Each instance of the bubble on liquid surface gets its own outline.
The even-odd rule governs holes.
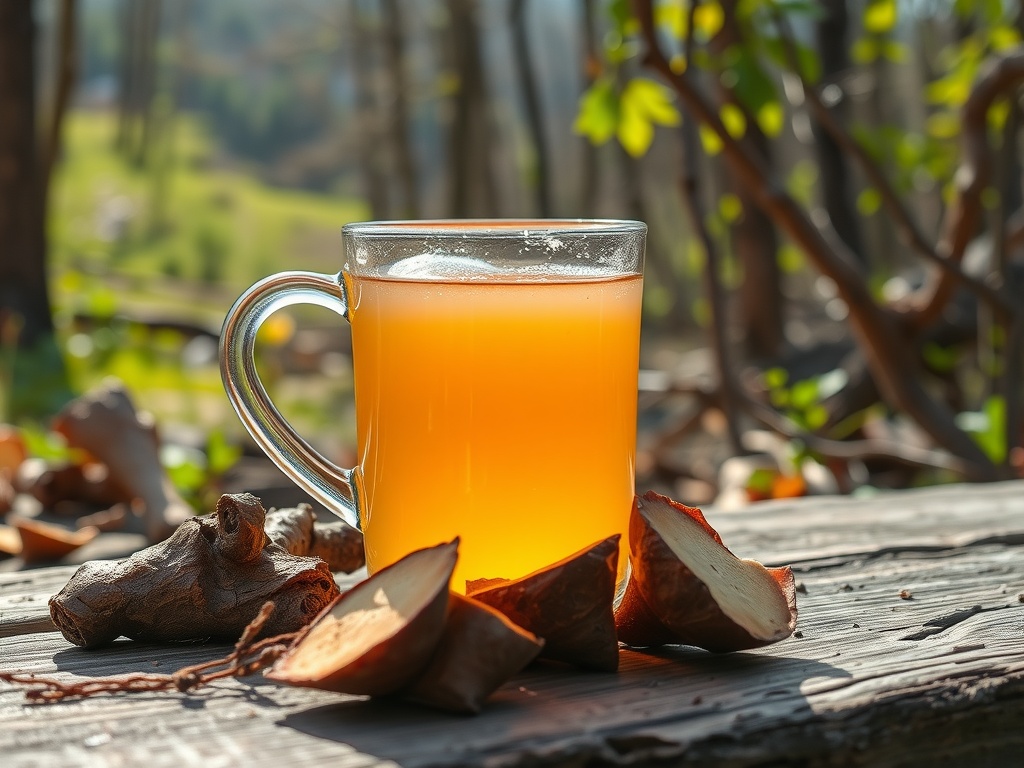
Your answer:
[[[466,256],[424,253],[404,259],[388,266],[385,271],[388,277],[415,280],[443,280],[462,279],[466,280],[479,279],[502,274],[503,270],[482,259]]]
[[[622,273],[612,265],[573,260],[572,264],[555,261],[549,258],[531,258],[530,254],[520,253],[519,258],[496,258],[489,261],[483,258],[452,254],[424,253],[402,259],[382,269],[382,275],[392,279],[427,281],[463,282],[534,282],[582,280],[613,277]]]

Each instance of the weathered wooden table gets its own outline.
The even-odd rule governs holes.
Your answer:
[[[132,694],[47,705],[27,705],[21,691],[0,682],[0,766],[128,765],[321,765],[356,766],[394,762],[404,766],[585,764],[967,766],[1024,766],[1024,481],[981,487],[959,486],[857,499],[814,499],[759,505],[739,513],[707,513],[735,553],[774,563],[792,562],[802,586],[798,635],[767,649],[725,656],[679,647],[646,654],[624,650],[619,674],[582,673],[551,667],[532,667],[502,689],[478,718],[454,717],[408,706],[278,686],[260,678],[224,681],[194,694]],[[77,649],[46,628],[46,599],[70,577],[70,567],[0,575],[0,668],[67,677],[170,670],[223,655],[226,646],[118,644],[116,648],[90,652]]]

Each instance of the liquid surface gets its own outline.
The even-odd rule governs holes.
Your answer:
[[[355,375],[359,462],[363,480],[362,511],[369,569],[375,571],[413,550],[461,536],[459,564],[451,585],[462,592],[467,579],[494,577],[515,578],[556,561],[616,532],[623,535],[619,573],[625,564],[625,535],[633,497],[641,278],[547,280],[510,284],[492,272],[483,279],[425,282],[374,277],[348,278]]]

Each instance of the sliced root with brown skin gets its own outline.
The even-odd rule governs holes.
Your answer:
[[[12,526],[19,533],[21,545],[19,554],[24,562],[32,564],[58,560],[89,542],[100,532],[94,527],[86,527],[73,531],[55,524],[15,515],[8,518]]]
[[[517,625],[544,639],[545,645],[540,656],[582,667],[604,671],[617,671],[619,657],[613,609],[616,584],[619,536],[615,535],[545,568],[513,581],[490,579],[467,583],[467,595],[496,609]]]
[[[444,632],[451,578],[457,559],[459,542],[455,541],[414,552],[358,584],[335,601],[318,617],[266,674],[269,679],[288,684],[352,694],[377,696],[392,694],[407,686],[426,668]]]
[[[790,567],[768,568],[753,560],[741,560],[730,552],[698,509],[688,507],[651,491],[635,499],[630,522],[630,579],[615,618],[621,642],[637,648],[680,643],[718,652],[728,652],[769,645],[792,635],[797,618],[794,580]]]
[[[513,623],[501,613],[480,602],[451,592],[444,632],[427,668],[404,693],[405,697],[417,702],[456,713],[474,714],[480,711],[486,699],[513,675],[520,671],[541,652],[544,641]]]

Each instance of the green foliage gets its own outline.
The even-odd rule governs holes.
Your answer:
[[[53,211],[50,218],[51,262],[58,276],[68,269],[129,277],[137,281],[138,293],[160,309],[174,293],[159,276],[171,276],[225,286],[223,305],[204,307],[191,300],[174,298],[174,308],[218,320],[231,299],[251,283],[269,273],[301,262],[304,268],[327,272],[338,271],[340,244],[337,233],[343,223],[367,217],[362,202],[269,187],[251,175],[209,165],[213,144],[197,120],[179,115],[176,130],[176,157],[172,168],[165,216],[168,226],[152,227],[153,191],[148,174],[126,162],[112,149],[116,128],[113,115],[97,112],[73,112],[66,123],[64,155],[55,180]]]
[[[973,437],[991,461],[996,464],[1002,463],[1007,457],[1006,408],[1005,399],[998,395],[992,395],[985,400],[980,411],[966,412],[958,414],[957,421],[958,426]]]
[[[787,372],[781,368],[770,368],[763,373],[763,381],[769,393],[770,401],[793,422],[808,432],[816,432],[824,426],[828,418],[828,413],[823,404],[824,400],[842,389],[847,384],[847,374],[840,368],[818,376],[794,382],[789,382]]]
[[[630,79],[620,91],[611,78],[603,77],[595,81],[581,98],[579,112],[574,125],[576,132],[587,137],[596,145],[603,144],[614,136],[628,153],[636,157],[645,154],[654,138],[655,125],[675,126],[680,123],[680,114],[672,102],[671,92],[665,87],[649,79],[638,77]]]

